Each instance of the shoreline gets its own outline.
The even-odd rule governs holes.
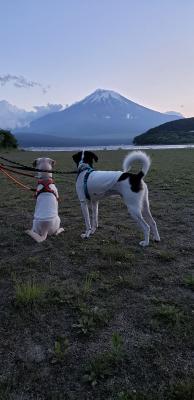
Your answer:
[[[78,151],[82,151],[83,149],[88,150],[106,151],[127,150],[149,150],[176,149],[183,149],[187,148],[189,149],[194,148],[194,144],[185,144],[180,145],[142,145],[138,146],[132,145],[126,145],[94,146],[86,146],[80,147],[82,146],[68,147],[57,147],[37,146],[25,147],[19,148],[19,150],[37,152],[35,151],[50,152],[65,152]]]

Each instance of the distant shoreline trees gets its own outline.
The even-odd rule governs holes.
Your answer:
[[[15,137],[10,131],[6,130],[0,129],[0,148],[17,148],[18,146],[18,145],[17,141]]]

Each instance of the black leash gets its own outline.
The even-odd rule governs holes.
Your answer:
[[[69,171],[47,170],[42,170],[27,166],[18,162],[10,160],[4,157],[0,156],[0,159],[15,165],[7,165],[1,164],[6,167],[11,168],[22,170],[32,171],[39,172],[44,172],[58,174],[77,174],[77,171]]]

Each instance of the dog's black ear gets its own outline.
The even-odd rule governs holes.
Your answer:
[[[35,169],[37,165],[37,160],[39,159],[35,159],[32,164]]]
[[[79,153],[74,154],[72,157],[75,163],[78,164],[80,162],[81,158],[81,152],[77,152]]]
[[[98,162],[98,157],[95,153],[91,152],[92,154],[92,156],[95,162]]]

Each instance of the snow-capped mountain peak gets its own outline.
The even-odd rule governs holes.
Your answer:
[[[123,99],[121,95],[114,91],[110,90],[100,89],[98,89],[88,96],[82,101],[84,103],[82,104],[92,103],[96,103],[114,100],[120,101],[124,101],[121,99]]]

